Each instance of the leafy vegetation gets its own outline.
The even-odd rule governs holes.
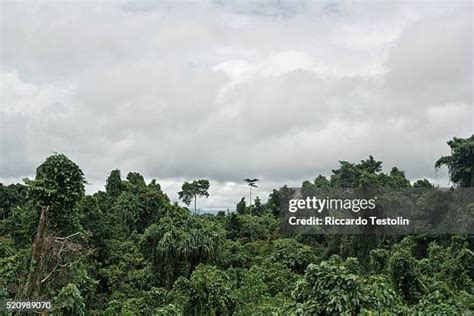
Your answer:
[[[48,299],[53,301],[55,315],[296,315],[360,314],[367,315],[390,314],[446,315],[474,313],[474,259],[472,235],[418,235],[396,236],[324,235],[284,235],[280,230],[280,203],[293,194],[287,186],[273,190],[265,204],[258,198],[249,206],[243,197],[236,206],[237,212],[199,215],[195,213],[197,197],[208,196],[209,180],[185,182],[179,195],[188,206],[194,201],[194,212],[171,201],[155,179],[147,183],[139,173],[130,173],[123,180],[119,170],[113,170],[106,181],[106,191],[87,196],[84,191],[85,178],[79,166],[62,154],[54,154],[38,167],[35,179],[25,181],[26,185],[0,185],[0,299]],[[303,195],[315,188],[379,187],[383,188],[434,187],[427,179],[410,182],[402,171],[394,166],[388,173],[382,172],[382,162],[370,157],[358,163],[342,161],[329,177],[319,176],[302,184]],[[474,136],[466,139],[455,138],[448,143],[453,155],[440,158],[435,167],[447,166],[454,186],[473,187]]]

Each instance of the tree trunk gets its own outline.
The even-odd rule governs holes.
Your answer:
[[[194,197],[194,213],[197,214],[196,198],[196,194]]]
[[[45,244],[45,240],[47,229],[47,217],[48,207],[42,207],[36,235],[32,245],[32,255],[28,277],[27,282],[24,289],[23,297],[26,299],[33,299],[32,295],[35,295],[39,289],[43,267],[43,261]]]
[[[252,186],[250,186],[250,193],[249,208],[250,216],[252,216]]]

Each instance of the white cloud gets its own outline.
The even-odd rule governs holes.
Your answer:
[[[2,106],[0,112],[5,115],[16,115],[29,116],[43,111],[53,107],[59,104],[65,105],[70,103],[71,101],[69,97],[71,93],[72,87],[66,88],[60,88],[56,86],[47,84],[48,83],[37,85],[25,82],[20,78],[16,72],[2,72],[0,74]]]

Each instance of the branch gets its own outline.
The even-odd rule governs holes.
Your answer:
[[[81,232],[76,232],[76,233],[69,235],[65,237],[55,237],[56,240],[66,240],[74,236],[79,234]]]
[[[64,268],[70,267],[77,262],[83,258],[80,253],[82,247],[73,243],[68,240],[81,232],[77,232],[72,234],[65,237],[52,237],[50,242],[53,243],[60,244],[59,249],[52,245],[51,248],[55,259],[55,264],[51,271],[39,282],[41,283],[46,282],[55,272]],[[79,251],[79,258],[69,263],[62,263],[61,254],[66,253],[72,252],[73,253]],[[92,251],[88,251],[84,256],[88,256]]]

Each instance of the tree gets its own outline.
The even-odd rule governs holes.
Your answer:
[[[232,212],[227,218],[226,228],[227,234],[227,239],[229,239],[233,240],[237,239],[240,233],[242,226],[241,219],[240,221],[240,216],[237,216],[235,212]]]
[[[7,218],[10,214],[13,208],[21,204],[26,200],[27,194],[27,187],[21,184],[13,184],[5,186],[0,182],[0,220]]]
[[[25,285],[24,292],[23,296],[26,298],[31,297],[39,288],[41,284],[41,278],[43,271],[43,267],[46,245],[47,217],[48,207],[42,207],[41,212],[39,223],[35,238],[33,242],[32,248],[32,252],[30,264],[30,268],[26,284]]]
[[[280,315],[284,314],[280,310],[281,306],[289,302],[293,288],[293,284],[297,279],[295,274],[282,263],[264,258],[259,258],[258,264],[254,264],[248,269],[241,269],[236,281],[238,286],[234,287],[232,296],[237,298],[239,315]]]
[[[395,288],[407,303],[415,303],[420,299],[422,292],[422,285],[419,278],[419,273],[415,259],[406,249],[401,249],[394,252],[390,258],[388,264],[389,275]]]
[[[117,197],[122,192],[123,188],[122,180],[121,177],[120,170],[116,169],[115,169],[113,170],[112,170],[106,182],[106,192],[109,196],[113,197]]]
[[[184,315],[209,315],[213,316],[220,315],[232,315],[235,305],[234,299],[231,296],[230,280],[226,273],[213,266],[207,265],[199,265],[189,279],[182,278],[178,279],[173,288],[172,294],[175,298],[176,303],[183,306]]]
[[[361,172],[360,168],[356,164],[345,161],[339,161],[340,165],[339,169],[332,170],[333,175],[331,175],[330,182],[337,187],[348,188],[358,187],[358,182]]]
[[[127,179],[130,185],[136,189],[140,189],[146,187],[146,185],[145,181],[143,177],[140,173],[136,172],[129,172],[127,175],[126,179]]]
[[[138,196],[129,192],[123,192],[120,196],[116,198],[112,209],[115,215],[124,223],[127,228],[129,234],[136,230],[142,213],[143,213],[143,207]],[[117,226],[117,230],[119,229]]]
[[[59,315],[75,315],[79,316],[86,315],[86,308],[84,300],[78,288],[73,284],[69,283],[68,285],[63,288],[55,299],[55,312]]]
[[[281,229],[280,208],[295,196],[295,192],[286,186],[272,192],[265,204],[252,194],[252,217],[245,197],[237,200],[237,211],[227,215],[193,216],[188,209],[169,199],[155,180],[147,183],[139,173],[131,173],[122,181],[118,170],[113,170],[107,180],[106,190],[89,195],[84,194],[84,179],[79,167],[63,155],[52,155],[40,166],[34,180],[26,180],[27,185],[0,186],[0,234],[0,300],[26,300],[52,298],[54,315],[202,315],[397,315],[401,314],[436,315],[468,314],[474,310],[474,268],[473,237],[468,234],[446,235],[415,234],[404,237],[384,234],[360,235],[313,234],[304,233],[287,235]],[[321,176],[303,183],[302,194],[317,194],[321,197],[331,196],[330,190],[348,186],[350,191],[372,198],[375,190],[381,208],[388,203],[394,207],[407,208],[413,220],[427,228],[439,223],[469,227],[474,207],[470,194],[459,196],[463,199],[461,205],[456,204],[461,185],[449,190],[438,190],[426,179],[412,183],[418,190],[389,190],[389,195],[377,195],[386,189],[411,186],[404,172],[396,167],[382,173],[380,162],[370,157],[357,163],[345,162],[336,170],[331,179]],[[188,194],[189,202],[196,201],[196,195]]]
[[[191,183],[185,182],[182,186],[182,191],[178,192],[180,200],[181,198],[185,204],[189,206],[194,199],[194,213],[197,213],[197,209],[196,202],[197,197],[203,197],[201,196],[210,197],[208,192],[210,185],[209,180],[203,179],[199,179],[201,180],[196,180]]]
[[[361,162],[359,165],[360,168],[367,172],[372,173],[377,173],[381,171],[382,171],[382,162],[380,161],[376,161],[371,154],[370,156],[369,154],[369,158],[365,160],[361,160]]]
[[[379,275],[374,275],[365,280],[364,285],[362,288],[364,299],[363,305],[364,307],[360,314],[365,315],[397,315],[404,314],[403,304],[399,296],[396,292],[390,285],[390,281],[385,276]]]
[[[448,167],[450,179],[453,183],[462,187],[474,187],[474,134],[470,137],[465,139],[455,137],[447,143],[451,149],[451,155],[442,157],[437,160],[434,167],[437,169],[444,165]]]
[[[298,283],[295,292],[296,301],[301,304],[300,307],[304,315],[308,314],[315,315],[350,314],[356,314],[360,311],[363,297],[361,290],[361,282],[360,277],[352,273],[348,269],[344,264],[337,261],[338,260],[333,258],[329,261],[324,261],[319,264],[310,264],[306,270],[303,280]]]
[[[40,208],[44,207],[48,207],[48,228],[53,230],[63,235],[74,233],[80,228],[80,221],[78,211],[76,207],[77,203],[82,199],[85,193],[85,179],[82,171],[77,164],[76,164],[63,154],[54,154],[46,159],[37,169],[35,180],[25,180],[30,194]]]
[[[70,244],[68,240],[71,236],[79,234],[81,228],[80,219],[76,205],[83,197],[85,180],[82,170],[73,162],[63,154],[56,154],[47,158],[45,162],[38,167],[35,180],[25,180],[32,198],[40,209],[40,214],[36,234],[32,246],[32,253],[28,278],[24,290],[24,297],[28,298],[39,291],[40,287],[58,267],[59,263],[63,259],[59,256],[63,251],[65,246]],[[47,263],[50,259],[56,262],[48,275],[43,278]],[[69,235],[65,237],[48,238],[48,230],[60,235]],[[55,248],[58,244],[60,248],[57,253]]]
[[[159,223],[150,225],[145,231],[142,237],[141,244],[144,256],[150,260],[152,271],[163,284],[170,287],[178,276],[188,276],[191,271],[200,263],[207,263],[215,258],[224,237],[224,231],[217,223],[206,220],[208,219],[189,215],[189,213],[184,213],[182,209],[175,209],[173,213],[160,219]]]
[[[276,217],[280,216],[281,208],[282,210],[282,205],[288,205],[290,199],[292,199],[295,193],[295,190],[290,188],[286,185],[284,186],[278,190],[273,190],[270,194],[267,203],[267,208],[269,208],[272,212],[275,217]]]
[[[332,174],[330,180],[332,186],[344,188],[353,188],[362,186],[363,187],[368,185],[373,186],[378,186],[379,184],[378,176],[382,168],[382,161],[377,161],[370,155],[368,159],[362,160],[359,164],[346,161],[339,161],[340,167],[337,169],[332,170]]]
[[[238,214],[245,214],[246,212],[246,208],[247,210],[246,206],[245,197],[242,197],[240,201],[236,206],[236,210]]]
[[[241,223],[242,224],[241,228],[240,235],[241,240],[246,241],[258,240],[259,239],[264,240],[268,239],[275,230],[279,225],[279,221],[269,214],[263,214],[262,216],[256,217],[247,214],[240,217]]]
[[[330,188],[331,184],[329,180],[325,177],[321,175],[318,175],[314,180],[314,187],[317,188]]]
[[[260,215],[264,212],[264,208],[260,198],[257,196],[255,199],[254,207],[254,211],[256,215]]]
[[[269,195],[266,205],[266,209],[267,207],[272,213],[275,217],[278,217],[280,213],[280,207],[281,199],[281,195],[279,190],[273,189],[273,190]]]
[[[119,195],[113,199],[111,208],[116,219],[124,225],[117,227],[117,231],[121,230],[118,228],[127,226],[128,233],[136,232],[142,234],[146,228],[151,224],[158,221],[164,214],[169,203],[168,197],[161,191],[161,188],[154,178],[147,186],[140,175],[135,173],[133,177],[127,177],[132,180],[124,181],[126,189]]]
[[[433,188],[434,186],[433,184],[429,182],[430,181],[425,178],[424,179],[420,179],[413,183],[413,187],[418,188]]]
[[[283,264],[293,271],[302,274],[305,270],[308,265],[316,260],[314,250],[311,246],[300,243],[292,238],[280,238],[273,241],[272,248],[272,252],[270,256],[271,259]]]
[[[251,216],[252,214],[252,187],[257,188],[257,185],[255,183],[259,181],[259,180],[255,178],[256,179],[250,179],[248,178],[243,180],[246,182],[247,182],[250,189],[249,204],[249,212]]]
[[[300,194],[301,192],[301,197],[304,199],[311,196],[315,195],[315,188],[314,184],[307,180],[305,180],[302,184]]]
[[[408,179],[406,178],[405,173],[404,171],[400,170],[396,167],[393,167],[390,172],[389,179],[390,177],[390,182],[389,186],[395,188],[403,188],[410,187],[410,183]]]

